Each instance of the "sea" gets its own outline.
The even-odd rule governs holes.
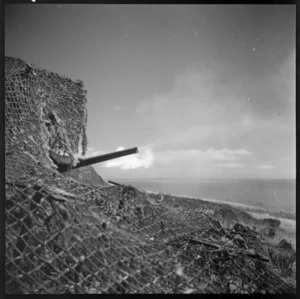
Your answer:
[[[131,185],[141,190],[157,193],[166,193],[185,197],[198,198],[203,200],[226,203],[241,208],[249,213],[256,218],[278,218],[281,222],[281,227],[291,232],[295,231],[296,221],[296,180],[288,179],[163,179],[141,180],[132,180],[118,179],[117,182],[124,184]]]

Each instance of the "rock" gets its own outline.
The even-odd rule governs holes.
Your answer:
[[[279,219],[269,218],[265,218],[267,219],[263,219],[262,221],[264,225],[266,225],[271,228],[275,228],[275,229],[279,227],[281,223]]]
[[[233,230],[237,232],[244,233],[248,232],[247,231],[246,227],[245,226],[241,224],[236,222],[233,227]]]
[[[247,246],[245,240],[240,235],[236,235],[233,239],[233,243],[237,245],[238,247],[242,248],[247,249]]]
[[[287,251],[292,251],[293,249],[291,243],[284,239],[283,239],[278,243],[277,247],[280,249]]]
[[[260,231],[260,232],[263,236],[269,238],[273,239],[274,238],[276,233],[275,230],[275,229],[268,227],[265,228]]]
[[[190,294],[194,292],[195,292],[195,290],[190,288],[185,289],[183,292],[185,294]]]

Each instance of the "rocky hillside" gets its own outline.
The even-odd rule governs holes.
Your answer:
[[[66,176],[68,176],[80,182],[92,185],[101,187],[108,186],[108,184],[103,180],[101,176],[98,175],[92,166],[87,166],[85,167],[80,168],[76,169],[73,169],[69,172],[66,173]]]

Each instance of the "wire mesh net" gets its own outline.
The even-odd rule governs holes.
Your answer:
[[[245,232],[236,225],[232,228],[221,226],[219,217],[230,217],[227,211],[211,215],[196,200],[142,192],[131,186],[120,186],[98,187],[84,184],[58,173],[51,157],[51,152],[62,157],[71,157],[73,161],[80,150],[84,153],[86,146],[85,128],[86,124],[85,93],[81,82],[76,82],[27,64],[19,59],[6,58],[5,82],[6,164],[5,187],[6,198],[5,229],[5,252],[6,260],[5,269],[6,293],[31,294],[85,293],[89,294],[112,293],[293,293],[294,289],[280,278],[269,265],[267,255],[269,249],[254,230]]]

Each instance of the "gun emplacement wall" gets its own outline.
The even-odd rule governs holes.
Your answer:
[[[82,84],[27,64],[19,59],[5,58],[5,166],[5,292],[9,294],[122,293],[294,293],[294,289],[280,278],[268,262],[268,258],[261,258],[269,249],[252,230],[241,238],[240,233],[232,230],[226,234],[220,223],[207,214],[198,200],[148,194],[129,186],[119,185],[102,188],[84,184],[62,175],[55,170],[55,165],[49,156],[54,152],[60,163],[75,158],[78,153],[84,153],[87,145],[85,129],[87,119],[85,92]],[[292,262],[293,254],[285,256]]]

